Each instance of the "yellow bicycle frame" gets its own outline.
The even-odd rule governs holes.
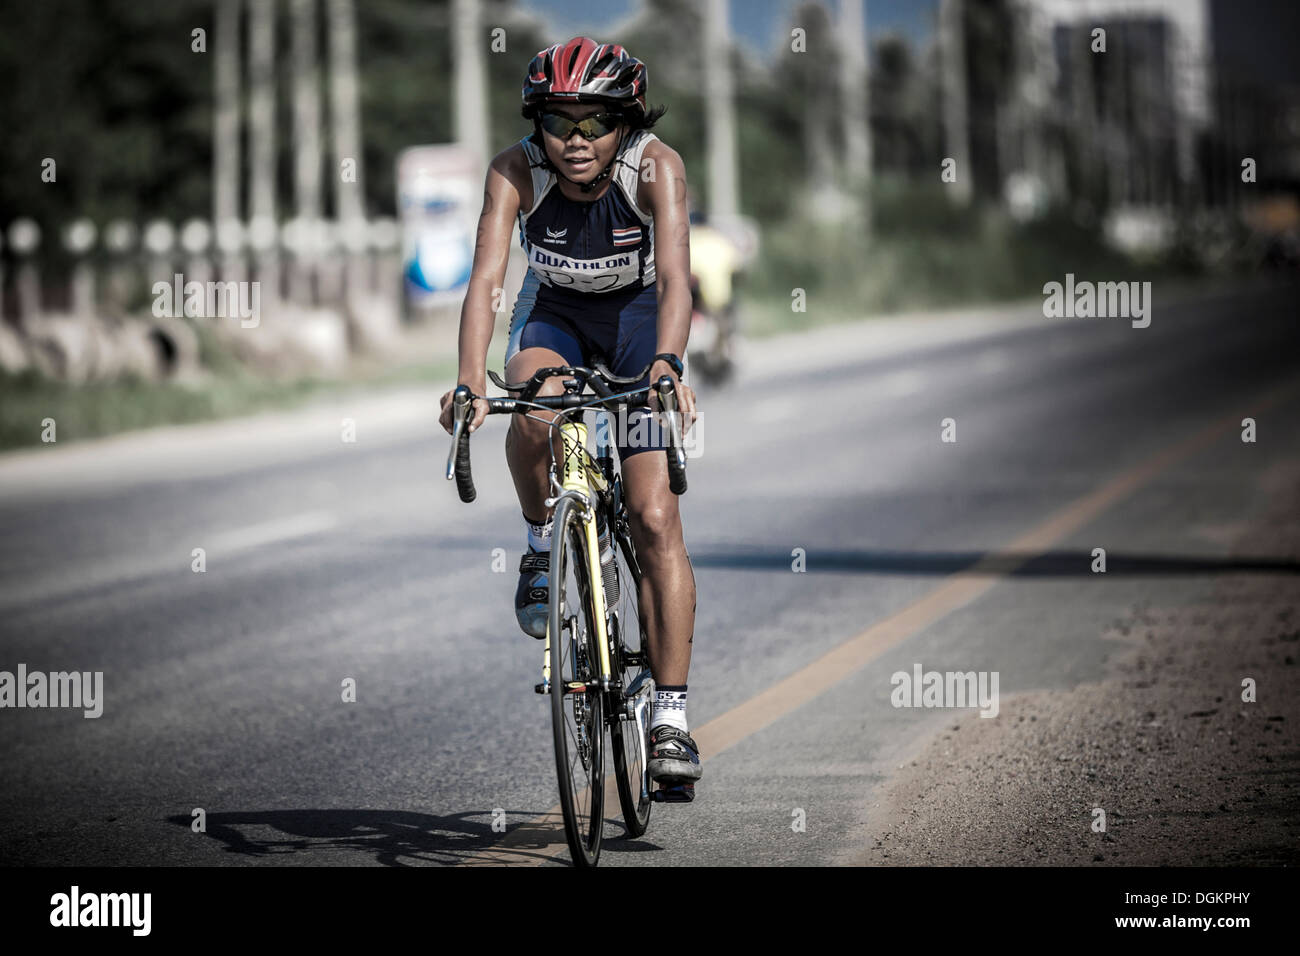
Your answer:
[[[606,620],[606,610],[595,509],[597,495],[608,493],[608,481],[586,449],[587,428],[582,422],[564,422],[559,428],[563,447],[561,484],[564,490],[578,491],[593,504],[590,514],[583,523],[586,544],[585,555],[588,562],[588,570],[599,654],[602,683],[607,682],[611,675]],[[546,686],[550,686],[549,664],[551,636],[548,617],[547,637],[544,650],[543,681]],[[560,569],[552,568],[551,573],[560,573]]]

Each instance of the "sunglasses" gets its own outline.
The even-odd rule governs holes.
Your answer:
[[[594,140],[605,136],[615,131],[622,118],[620,114],[608,112],[601,112],[577,121],[555,113],[544,113],[541,117],[541,124],[545,131],[566,142],[575,128],[586,140]]]

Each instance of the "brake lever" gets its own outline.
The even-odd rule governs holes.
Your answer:
[[[661,413],[663,413],[669,424],[674,447],[680,452],[684,444],[683,433],[684,419],[680,408],[675,384],[669,376],[664,375],[655,383],[654,387],[659,399]]]
[[[452,399],[453,409],[453,431],[451,444],[446,467],[446,480],[453,480],[454,474],[455,460],[461,437],[467,425],[472,408],[472,394],[467,386],[461,385],[454,390]]]
[[[666,449],[669,483],[670,490],[677,495],[683,494],[687,488],[685,471],[686,459],[683,437],[683,424],[681,420],[681,412],[674,383],[671,377],[664,375],[659,378],[654,387],[658,395],[661,415],[667,420],[670,437],[669,445]]]

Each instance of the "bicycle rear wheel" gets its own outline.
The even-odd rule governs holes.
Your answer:
[[[552,716],[558,783],[566,837],[575,866],[595,866],[600,855],[604,802],[604,734],[603,693],[598,686],[599,672],[598,639],[592,616],[591,584],[582,525],[576,503],[567,497],[556,506],[552,536],[549,630]]]
[[[610,720],[610,735],[619,801],[629,837],[639,837],[646,831],[653,802],[648,772],[646,739],[651,715],[654,685],[650,676],[640,612],[640,572],[630,538],[618,536],[615,551],[618,564],[620,601],[612,616],[617,622],[615,637],[612,665],[623,686],[622,699],[631,719],[622,719],[622,715],[612,714]]]

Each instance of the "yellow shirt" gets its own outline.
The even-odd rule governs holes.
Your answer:
[[[690,269],[699,281],[700,297],[705,308],[711,311],[721,310],[730,302],[732,295],[732,279],[738,254],[732,242],[716,230],[706,225],[693,225],[690,231]]]

